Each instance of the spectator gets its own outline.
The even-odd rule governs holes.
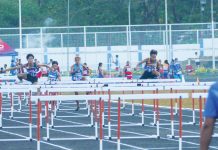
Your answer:
[[[24,68],[20,67],[22,68],[18,68],[17,70],[17,73],[20,74],[24,73]],[[22,66],[21,59],[18,59],[16,63],[16,66]]]
[[[17,70],[10,70],[10,74],[13,76],[15,76],[17,74]],[[11,67],[16,67],[16,64],[14,60],[12,58],[10,67],[13,68]]]
[[[198,53],[199,52],[195,52],[195,63],[198,69],[200,66],[200,61]]]
[[[131,68],[130,63],[131,62],[127,61],[125,66],[124,67],[123,72],[124,70],[124,74],[127,79],[132,79],[133,75],[132,74],[132,69]]]
[[[119,55],[116,55],[115,62],[114,63],[116,67],[115,70],[118,71],[119,71],[120,66],[119,59]]]
[[[8,69],[7,68],[7,64],[4,64],[4,70]]]
[[[102,68],[103,67],[103,63],[100,62],[98,66],[98,78],[104,78],[104,72]]]
[[[178,58],[175,58],[174,66],[174,70],[173,73],[174,79],[181,79],[182,81],[182,68],[179,62],[178,63]]]
[[[212,135],[216,120],[218,117],[218,83],[214,83],[209,90],[204,112],[205,120],[203,127],[201,131],[200,145],[200,149],[203,150],[208,150]]]
[[[164,79],[168,79],[169,77],[170,66],[168,60],[165,60],[163,66],[163,77]]]
[[[174,78],[173,74],[174,76],[174,62],[175,62],[173,58],[170,63],[169,70],[170,68],[169,72],[169,76],[172,80]]]

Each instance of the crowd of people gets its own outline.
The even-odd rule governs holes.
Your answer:
[[[116,56],[116,60],[112,63],[116,64],[115,71],[120,72],[118,76],[124,76],[128,79],[133,79],[133,70],[139,70],[140,66],[144,64],[143,70],[144,70],[140,78],[141,79],[156,79],[160,78],[165,79],[173,78],[180,79],[182,78],[182,68],[177,58],[176,58],[169,63],[166,59],[162,65],[161,60],[158,60],[157,57],[158,52],[155,50],[150,50],[150,57],[146,58],[137,64],[135,68],[130,65],[130,61],[127,61],[124,67],[120,68],[119,57],[117,54]],[[43,74],[47,75],[49,80],[61,80],[60,68],[57,61],[50,60],[49,64],[40,64],[38,60],[34,58],[35,57],[31,54],[26,55],[27,63],[22,65],[21,59],[12,60],[9,69],[5,63],[4,68],[1,68],[1,73],[5,73],[9,71],[11,75],[17,75],[21,82],[24,79],[32,83],[36,83]],[[87,63],[81,63],[81,59],[78,55],[75,58],[75,63],[71,66],[70,73],[73,81],[82,80],[86,80],[90,75],[92,71],[87,65]],[[97,70],[97,78],[105,78],[105,72],[103,68],[103,63],[99,62]],[[47,68],[46,74],[42,69],[43,66]]]

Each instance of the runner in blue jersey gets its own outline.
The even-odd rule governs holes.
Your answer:
[[[58,62],[56,61],[52,61],[52,65],[49,69],[48,74],[48,80],[52,82],[53,81],[61,81],[61,77],[59,72],[58,71],[59,66],[58,68]]]
[[[81,58],[78,56],[76,56],[75,59],[75,64],[71,66],[71,72],[70,72],[72,76],[72,80],[75,81],[81,81],[83,78],[83,65],[81,63]],[[76,101],[77,107],[75,110],[76,111],[78,111],[80,107],[79,106],[79,101]],[[75,95],[78,95],[78,92],[75,92]]]

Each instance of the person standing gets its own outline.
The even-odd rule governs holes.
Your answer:
[[[195,52],[195,63],[198,69],[200,66],[200,61],[198,53],[199,52]]]
[[[114,65],[115,63],[115,70],[118,71],[119,71],[120,65],[119,59],[119,55],[116,55]]]
[[[15,76],[17,74],[17,70],[10,70],[10,74],[13,76]],[[16,64],[14,60],[12,58],[10,67],[13,68],[11,67],[16,67]]]
[[[98,78],[104,78],[103,64],[103,63],[100,62],[98,66],[98,72],[97,70],[98,74]]]
[[[174,69],[173,73],[174,79],[181,79],[182,81],[182,68],[179,62],[178,63],[178,58],[175,58],[174,65]]]
[[[201,130],[200,145],[200,150],[208,150],[211,140],[215,124],[216,121],[218,117],[218,82],[216,82],[216,83],[212,85],[208,92],[208,95],[207,100],[205,106],[204,114],[205,120],[204,124]]]
[[[130,67],[130,63],[131,62],[127,61],[125,66],[124,67],[123,72],[124,70],[124,74],[127,79],[132,79],[133,76],[131,66]]]
[[[169,78],[169,74],[170,66],[168,60],[165,60],[163,66],[163,77],[164,79],[168,79]]]

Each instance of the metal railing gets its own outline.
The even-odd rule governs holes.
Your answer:
[[[89,48],[102,46],[106,47],[115,46],[122,46],[126,47],[126,52],[130,52],[136,50],[131,47],[136,46],[160,46],[160,45],[164,46],[166,43],[166,37],[168,37],[169,45],[165,47],[165,52],[172,50],[172,55],[170,58],[168,53],[164,58],[166,59],[170,59],[175,57],[173,51],[174,51],[173,46],[178,45],[187,45],[187,50],[190,44],[196,45],[200,45],[203,39],[210,39],[212,35],[211,23],[190,23],[186,24],[167,24],[168,31],[166,32],[166,28],[165,24],[141,25],[133,25],[99,26],[83,26],[61,27],[34,27],[22,28],[22,43],[23,49],[34,48],[42,48],[40,49],[49,48],[71,48],[82,47],[87,49],[87,53],[93,53],[93,50],[89,50]],[[12,47],[16,49],[20,49],[20,43],[19,28],[0,28],[0,38],[6,42]],[[215,38],[218,38],[218,34],[217,23],[215,23],[214,32]],[[131,59],[131,53],[129,55],[130,59]],[[125,49],[123,52],[125,53]]]

